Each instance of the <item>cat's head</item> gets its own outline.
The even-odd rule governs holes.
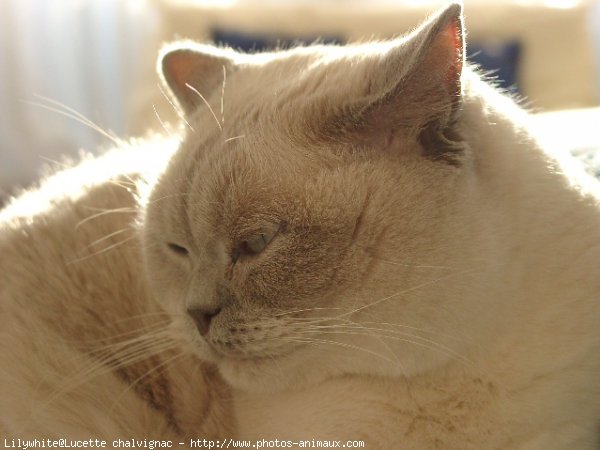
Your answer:
[[[187,129],[181,147],[152,192],[145,218],[145,246],[148,275],[158,298],[173,316],[175,325],[201,357],[215,362],[228,381],[247,389],[267,389],[344,373],[365,373],[391,375],[414,374],[453,358],[443,334],[451,334],[463,325],[465,307],[456,300],[467,233],[461,212],[467,185],[461,172],[468,163],[468,150],[460,135],[461,83],[464,50],[461,7],[453,4],[404,39],[342,47],[314,46],[268,54],[242,55],[230,50],[184,43],[169,47],[162,57],[159,71],[183,114]]]

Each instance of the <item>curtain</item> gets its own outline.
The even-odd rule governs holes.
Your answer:
[[[93,150],[110,144],[110,140],[97,131],[52,109],[58,109],[69,115],[81,114],[108,132],[119,137],[126,137],[130,132],[132,117],[143,93],[142,85],[153,78],[159,26],[158,14],[154,4],[147,0],[1,0],[0,10],[0,190],[11,191],[16,187],[26,185],[36,178],[41,166],[47,165],[49,160],[60,160],[62,155],[75,156],[79,149]]]

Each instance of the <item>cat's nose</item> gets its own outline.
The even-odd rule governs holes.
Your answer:
[[[208,333],[212,319],[220,313],[221,309],[222,308],[218,307],[213,309],[209,309],[205,308],[196,307],[194,308],[188,308],[187,312],[193,319],[200,334],[204,336]]]

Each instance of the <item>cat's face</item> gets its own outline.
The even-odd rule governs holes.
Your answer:
[[[462,47],[443,34],[460,35],[458,11],[447,11],[407,42],[388,45],[371,52],[366,46],[345,50],[318,48],[234,61],[231,56],[217,56],[189,51],[166,54],[165,78],[185,111],[189,126],[183,143],[149,198],[144,226],[147,270],[157,298],[172,315],[174,326],[200,357],[215,362],[228,381],[245,389],[270,389],[342,373],[366,373],[402,376],[419,372],[453,357],[434,336],[454,332],[460,321],[448,309],[456,287],[451,275],[459,269],[463,251],[453,242],[462,234],[460,193],[465,189],[456,161],[443,160],[449,155],[432,155],[432,149],[448,147],[449,137],[425,139],[431,117],[428,109],[426,124],[418,116],[421,106],[409,103],[428,95],[447,95],[447,71],[460,59]],[[380,80],[382,63],[394,52],[417,65],[428,64],[427,53],[431,47],[438,57],[449,41],[448,61],[442,68],[441,89],[414,95],[406,89],[406,103],[374,88],[379,82],[384,89],[390,80]],[[213,111],[183,81],[197,71],[207,71],[213,87],[203,94]],[[454,101],[450,96],[439,110],[448,115]],[[224,92],[220,80],[223,66],[228,70]],[[412,54],[416,52],[425,52],[420,61]]]

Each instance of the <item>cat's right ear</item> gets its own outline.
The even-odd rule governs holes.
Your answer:
[[[179,42],[164,47],[161,52],[158,65],[158,72],[170,92],[185,114],[191,113],[205,102],[202,97],[206,97],[223,82],[227,72],[234,67],[234,51],[193,43],[183,43]]]

